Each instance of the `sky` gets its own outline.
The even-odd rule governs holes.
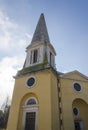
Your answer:
[[[49,35],[51,43],[54,47],[56,51],[57,54],[56,59],[56,64],[57,70],[64,73],[76,70],[85,75],[88,76],[88,0],[47,0],[0,0],[0,107],[4,104],[7,96],[11,99],[13,91],[14,85],[15,80],[14,80],[13,76],[15,76],[18,70],[20,70],[23,66],[24,60],[25,62],[26,54],[25,49],[30,43],[37,24],[39,18],[41,13],[44,13],[45,18]]]

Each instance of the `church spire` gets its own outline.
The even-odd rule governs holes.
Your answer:
[[[26,70],[27,67],[28,72],[31,71],[33,71],[48,68],[46,67],[51,67],[55,68],[55,57],[56,53],[54,48],[50,42],[47,29],[45,20],[44,15],[45,14],[41,14],[37,25],[32,39],[31,43],[26,49],[27,54],[26,57],[25,62],[23,68],[24,69],[20,72],[25,73],[24,71]]]
[[[38,40],[38,42],[41,41],[48,43],[50,43],[49,37],[47,29],[45,20],[43,12],[40,16],[39,20],[34,33],[31,43],[37,42]]]

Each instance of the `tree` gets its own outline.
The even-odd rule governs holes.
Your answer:
[[[9,117],[10,105],[6,105],[4,112],[4,128],[7,128],[8,118]]]
[[[4,128],[4,114],[2,110],[0,110],[0,128]]]
[[[7,124],[9,115],[10,108],[9,97],[7,95],[7,97],[1,108],[3,109],[1,110],[0,111],[0,128],[5,128],[6,129],[7,128]]]

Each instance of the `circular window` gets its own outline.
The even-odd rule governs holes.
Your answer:
[[[35,83],[35,78],[34,77],[30,77],[27,81],[27,85],[28,87],[32,87]]]
[[[73,112],[76,117],[78,114],[78,109],[77,108],[73,108]]]
[[[74,83],[74,89],[77,91],[81,91],[81,87],[79,83]]]

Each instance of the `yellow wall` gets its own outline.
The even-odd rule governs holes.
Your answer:
[[[63,126],[61,130],[74,130],[74,120],[82,120],[84,129],[87,130],[88,128],[88,113],[87,115],[88,107],[88,81],[83,77],[79,74],[79,75],[75,73],[72,79],[72,74],[64,77],[63,76],[58,78],[59,79],[59,83],[58,83],[56,74],[52,72],[52,70],[47,69],[49,70],[44,70],[39,72],[33,73],[28,74],[21,77],[16,78],[14,90],[12,103],[10,113],[7,130],[23,130],[23,115],[24,111],[23,107],[25,103],[26,100],[30,97],[34,97],[37,99],[38,103],[38,113],[37,130],[60,130],[60,118],[62,118],[62,126]],[[30,88],[29,89],[26,85],[27,78],[31,76],[35,76],[36,80],[36,83],[34,87]],[[82,87],[82,91],[80,92],[75,91],[73,85],[75,82],[79,83]],[[80,115],[76,116],[73,115],[73,109],[74,107],[78,107],[80,110]],[[61,103],[58,102],[59,94],[60,94],[61,99]],[[62,111],[62,113],[59,113],[59,107],[61,107]],[[58,90],[58,85],[60,88],[60,93]]]
[[[58,94],[58,83],[57,76],[52,73],[51,74],[51,98],[52,112],[52,130],[58,130],[58,126],[60,130],[60,125],[59,112],[59,107]]]
[[[67,78],[63,77],[65,78],[60,78],[60,83],[61,93],[62,109],[62,114],[63,124],[64,130],[74,130],[74,122],[73,113],[73,109],[71,108],[76,104],[73,104],[73,106],[72,105],[73,101],[79,99],[84,100],[82,101],[86,102],[86,106],[85,104],[82,104],[82,106],[83,108],[81,113],[83,113],[83,112],[88,110],[88,93],[87,95],[88,89],[88,80],[86,83],[85,79],[83,79],[79,74],[77,79],[77,75],[75,73],[73,76],[73,80],[72,78],[71,80],[72,76],[71,74],[71,78],[69,74],[69,78],[65,77]],[[88,129],[88,125],[87,125],[88,123],[86,123],[88,119],[88,114],[86,115],[87,114],[83,114],[81,118],[83,119],[83,122],[85,122],[84,125],[85,130],[87,130]],[[82,90],[81,92],[77,92],[74,88],[73,85],[76,81],[78,83],[82,86]],[[80,103],[79,101],[78,107],[80,107]]]
[[[49,71],[45,70],[45,71],[34,73],[20,77],[16,79],[15,84],[13,98],[11,107],[9,120],[8,122],[8,126],[7,130],[22,130],[22,126],[23,118],[22,120],[23,114],[23,107],[22,107],[27,99],[28,98],[32,96],[36,97],[38,101],[39,105],[38,110],[38,130],[50,130],[55,127],[55,130],[58,130],[59,124],[58,126],[59,122],[57,121],[58,119],[58,103],[56,99],[58,97],[57,94],[57,80],[56,80],[54,75]],[[27,88],[26,85],[26,80],[31,76],[35,76],[36,80],[36,82],[35,86],[31,88]],[[55,82],[55,86],[54,84]]]
[[[78,115],[77,116],[73,115],[74,120],[78,120],[82,121],[83,125],[83,129],[86,130],[88,129],[88,104],[84,101],[81,99],[77,99],[75,100],[74,100],[72,105],[73,109],[75,106],[78,110]]]

